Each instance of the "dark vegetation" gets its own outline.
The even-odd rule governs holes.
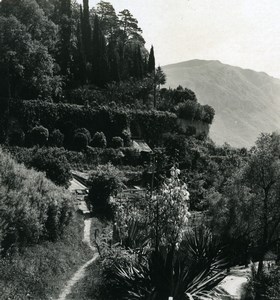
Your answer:
[[[73,201],[71,195],[45,178],[44,174],[28,169],[12,160],[9,155],[0,151],[0,170],[1,185],[0,200],[0,243],[1,255],[0,259],[1,273],[0,283],[1,297],[8,299],[23,299],[29,295],[36,299],[45,299],[52,296],[58,295],[61,287],[74,271],[87,257],[86,247],[82,243],[80,237],[83,230],[80,219],[75,217]]]
[[[15,251],[21,247],[38,243],[45,240],[56,240],[62,235],[64,230],[70,222],[73,215],[73,203],[70,196],[62,189],[56,186],[45,178],[42,173],[37,173],[32,170],[28,170],[22,165],[15,163],[9,156],[1,151],[0,169],[1,175],[1,220],[5,225],[1,234],[1,247],[4,252],[12,251],[15,247]]]
[[[70,279],[79,266],[87,261],[91,256],[86,245],[82,243],[81,238],[83,231],[83,223],[81,219],[74,217],[69,225],[65,229],[63,237],[55,242],[47,241],[43,241],[38,244],[23,247],[19,250],[0,258],[1,276],[0,281],[1,297],[4,299],[28,299],[28,293],[32,299],[48,299],[52,298],[56,299],[61,291],[61,287],[64,286],[65,282]]]
[[[89,207],[107,226],[95,232],[95,242],[100,255],[98,277],[96,289],[90,291],[92,297],[100,299],[148,299],[161,300],[173,296],[175,300],[208,297],[226,274],[224,269],[239,264],[248,264],[249,260],[258,261],[259,265],[247,288],[248,299],[270,299],[279,297],[275,279],[280,274],[277,266],[268,270],[264,263],[266,252],[271,251],[279,258],[280,139],[279,134],[262,134],[252,149],[235,149],[229,145],[217,146],[207,137],[215,112],[210,106],[199,104],[193,91],[186,88],[168,89],[160,87],[167,81],[161,68],[156,66],[154,49],[147,50],[137,21],[127,9],[117,14],[110,3],[102,1],[90,10],[86,0],[81,7],[73,0],[26,0],[20,1],[2,0],[0,4],[0,138],[6,153],[0,151],[0,228],[1,274],[0,285],[5,297],[15,298],[19,289],[21,299],[29,292],[38,300],[58,294],[58,289],[75,266],[81,263],[85,250],[79,242],[81,229],[74,214],[72,198],[65,189],[69,184],[72,169],[91,172],[88,179],[89,193],[87,200]],[[146,142],[154,150],[150,153],[134,147],[135,139],[140,143]],[[192,215],[200,215],[196,221]],[[86,284],[93,282],[85,279]]]

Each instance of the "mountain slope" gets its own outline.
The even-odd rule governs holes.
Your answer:
[[[258,135],[262,132],[271,132],[280,129],[280,80],[263,73],[223,64],[218,61],[192,60],[190,61],[164,66],[163,69],[167,76],[167,82],[166,86],[174,88],[181,85],[190,89],[196,93],[199,102],[203,104],[209,104],[215,109],[216,113],[214,121],[210,131],[210,136],[218,145],[227,142],[233,146],[240,147],[249,147],[253,145]]]

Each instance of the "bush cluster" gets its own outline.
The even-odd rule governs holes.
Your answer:
[[[39,171],[46,172],[46,177],[53,181],[57,185],[63,186],[67,187],[72,176],[70,170],[70,166],[68,161],[65,156],[58,151],[54,148],[41,148],[34,154],[27,164],[29,166],[34,168]]]
[[[91,146],[93,147],[102,148],[106,148],[107,144],[107,140],[105,134],[102,132],[96,132],[93,137],[91,142]]]
[[[185,101],[185,102],[178,104],[176,108],[176,114],[177,114],[179,118],[181,118],[193,121],[193,120],[200,121],[210,124],[211,124],[214,118],[215,112],[213,108],[211,106],[207,105],[201,105],[200,103],[192,101]]]
[[[46,179],[44,175],[33,170],[26,169],[23,165],[18,164],[8,155],[0,151],[0,182],[1,186],[0,195],[0,232],[2,232],[1,247],[6,254],[8,250],[16,249],[25,245],[36,244],[44,240],[56,240],[63,234],[64,230],[69,223],[73,213],[73,204],[71,196],[65,190],[54,185],[53,183]]]
[[[50,146],[58,147],[62,147],[64,143],[64,133],[63,135],[59,129],[54,129],[54,131],[50,134],[49,143]]]
[[[125,179],[124,174],[110,163],[106,165],[102,165],[98,166],[96,170],[91,174],[88,182],[90,187],[88,199],[94,211],[103,215],[108,218],[113,218],[113,213],[112,208],[110,204],[109,198],[116,193],[121,188],[122,184]]]
[[[118,149],[116,148],[120,148],[124,146],[124,142],[122,138],[117,136],[118,137],[113,137],[112,140],[111,145],[112,143],[112,147]]]
[[[49,136],[49,132],[48,129],[40,125],[41,126],[37,126],[33,127],[29,134],[30,141],[32,145],[34,145],[43,146],[47,144]]]

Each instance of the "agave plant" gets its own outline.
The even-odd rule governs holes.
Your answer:
[[[221,256],[221,250],[208,231],[201,230],[188,234],[185,241],[179,249],[174,246],[168,248],[162,247],[157,251],[152,251],[147,259],[134,266],[128,265],[117,267],[116,278],[116,282],[122,286],[124,293],[122,299],[136,300],[162,300],[172,296],[174,300],[201,299],[206,299],[223,278],[226,276],[224,271],[226,267],[225,261]]]

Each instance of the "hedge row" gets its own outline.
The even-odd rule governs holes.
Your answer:
[[[66,143],[68,139],[72,139],[74,131],[78,128],[87,128],[92,135],[96,132],[104,132],[105,136],[110,140],[116,136],[122,136],[124,131],[132,131],[132,136],[137,136],[142,138],[153,144],[158,144],[161,138],[163,133],[176,130],[176,123],[177,117],[174,113],[150,110],[152,111],[120,109],[104,107],[97,109],[83,106],[59,103],[58,104],[35,100],[26,101],[14,100],[10,104],[10,115],[18,120],[22,129],[25,133],[29,132],[33,127],[40,125],[45,126],[51,133],[54,129],[58,129],[64,134]]]

